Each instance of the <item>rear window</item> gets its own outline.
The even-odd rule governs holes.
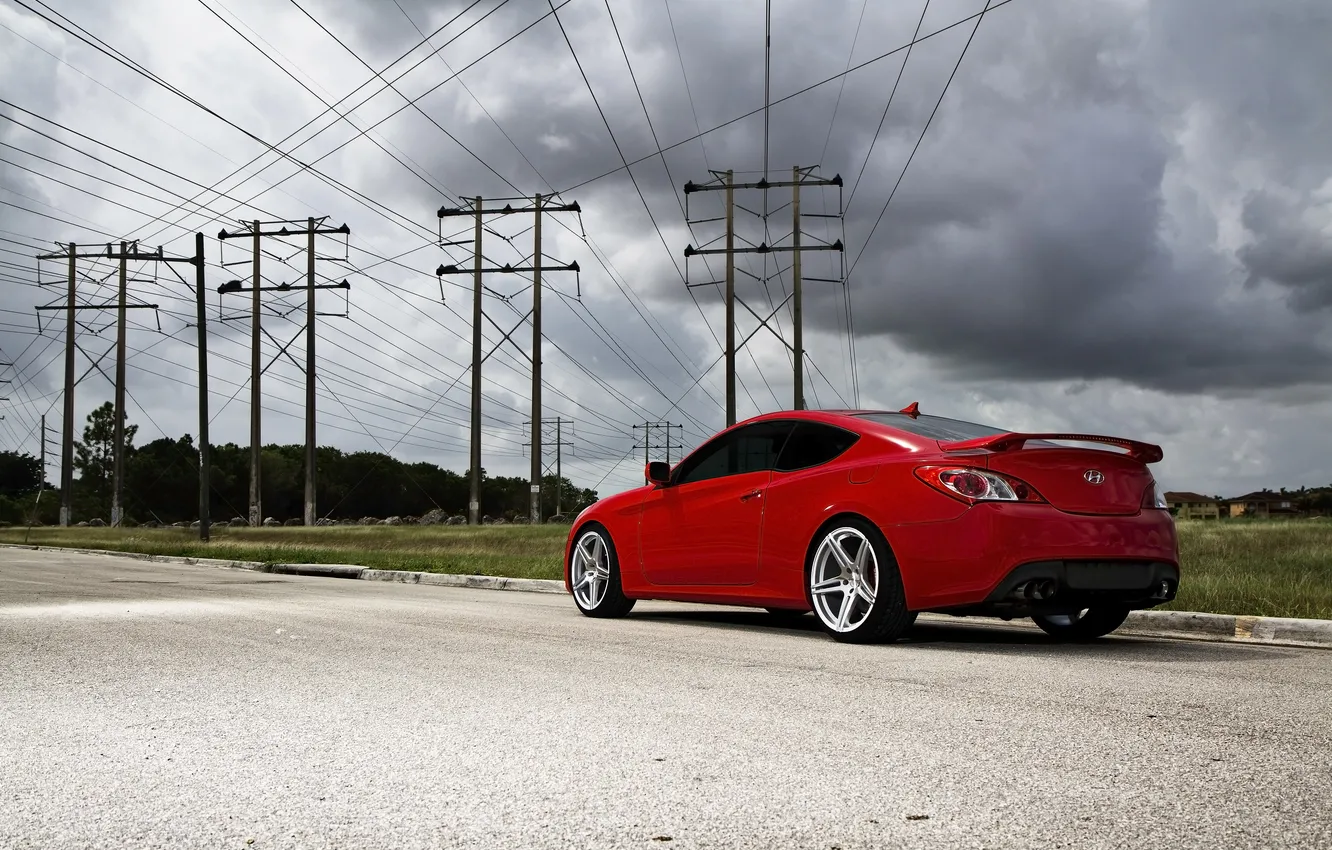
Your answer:
[[[860,414],[862,418],[927,438],[943,441],[958,441],[1006,433],[1006,429],[935,416],[921,415],[915,418],[904,413],[882,413]]]
[[[841,428],[813,422],[799,422],[785,444],[776,465],[776,470],[786,472],[810,468],[827,463],[844,453],[859,439],[859,435]]]

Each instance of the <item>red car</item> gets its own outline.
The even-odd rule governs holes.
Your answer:
[[[723,430],[672,468],[660,461],[647,464],[648,485],[599,500],[576,517],[565,550],[565,585],[580,611],[591,617],[622,617],[640,598],[762,607],[780,616],[813,612],[824,629],[841,642],[893,641],[911,626],[920,611],[1032,619],[1051,636],[1071,640],[1095,639],[1118,628],[1132,611],[1172,601],[1180,581],[1175,525],[1148,466],[1162,458],[1160,447],[1130,440],[1092,435],[1022,433],[919,413],[915,404],[901,411],[789,411],[761,415]],[[1089,443],[1096,447],[1070,447],[1051,441]]]

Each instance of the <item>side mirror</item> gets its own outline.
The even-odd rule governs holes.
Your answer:
[[[671,470],[669,464],[661,461],[654,461],[647,464],[645,472],[645,477],[652,483],[660,485],[665,485],[670,483]]]

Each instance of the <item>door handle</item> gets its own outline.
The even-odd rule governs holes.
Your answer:
[[[746,501],[753,498],[761,496],[762,490],[756,489],[739,497],[741,501]]]

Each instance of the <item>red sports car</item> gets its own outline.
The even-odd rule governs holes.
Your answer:
[[[921,611],[1031,619],[1055,638],[1085,641],[1118,629],[1132,609],[1150,608],[1174,599],[1180,579],[1175,525],[1148,466],[1163,457],[1159,446],[1097,435],[1022,433],[919,413],[915,404],[901,411],[790,411],[761,415],[721,431],[674,467],[655,461],[645,469],[650,484],[597,501],[575,519],[565,550],[565,585],[581,612],[592,617],[624,617],[639,598],[760,607],[780,616],[813,612],[824,629],[839,641],[864,643],[894,640],[907,630]]]

